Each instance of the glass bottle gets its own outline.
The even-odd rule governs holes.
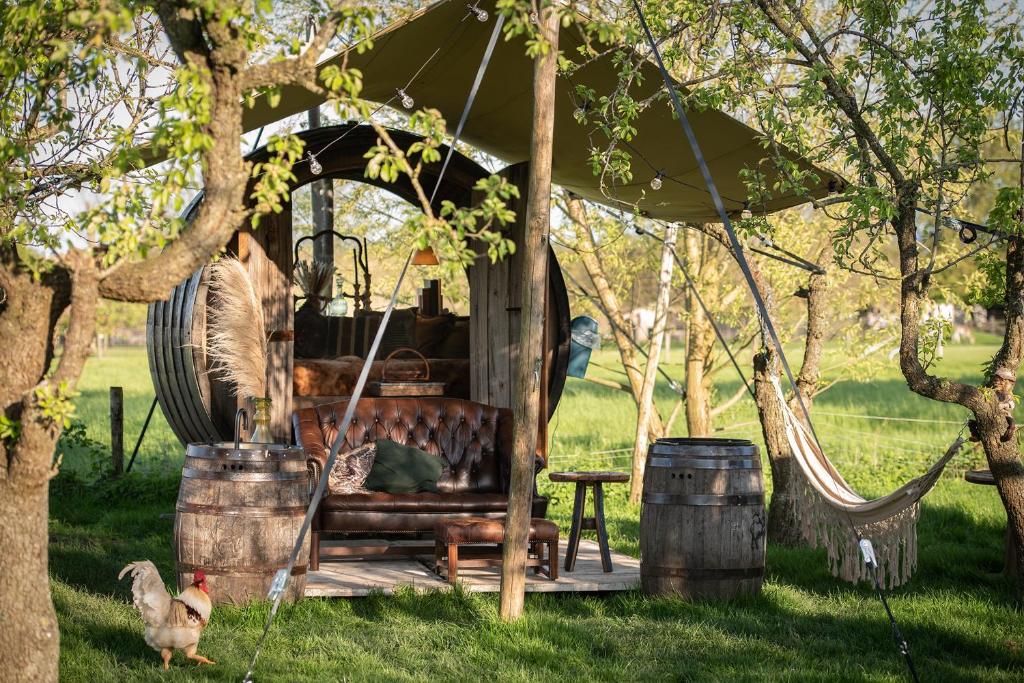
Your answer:
[[[270,398],[262,397],[264,398],[253,398],[252,401],[254,409],[253,420],[253,430],[248,440],[252,443],[273,443],[274,441],[270,428],[270,409],[273,401]]]

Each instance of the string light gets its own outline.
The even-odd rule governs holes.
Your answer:
[[[459,26],[467,20],[471,15],[475,15],[478,20],[482,22],[486,21],[489,16],[486,11],[478,7],[467,5],[469,11],[450,31],[438,46],[416,71],[405,86],[406,89],[418,78],[423,71],[436,57],[457,31]],[[369,114],[371,119],[381,110],[388,106],[397,98],[405,109],[410,110],[416,105],[414,99],[406,93],[404,88],[398,88],[395,95],[380,105]],[[350,126],[336,138],[324,145],[316,154],[321,154],[347,136],[356,128],[355,121],[349,121]],[[310,169],[315,174],[322,173],[322,167],[316,159],[314,154],[310,151],[309,155]]]
[[[661,189],[663,185],[663,173],[659,170],[649,184],[652,190],[657,191]]]
[[[314,175],[320,175],[323,170],[321,163],[317,160],[316,156],[311,152],[308,153],[309,158],[309,162],[310,170]]]
[[[488,21],[489,16],[487,11],[475,5],[471,5],[467,4],[467,8],[474,14],[479,22],[483,23]]]
[[[400,100],[401,104],[405,109],[410,110],[415,106],[415,102],[413,98],[408,94],[402,88],[397,88],[396,93]]]
[[[537,12],[532,10],[529,14],[529,19],[531,23],[537,24],[539,21],[539,16]]]
[[[753,215],[751,211],[747,202],[744,202],[744,205],[740,215],[741,220],[747,220],[751,219]]]

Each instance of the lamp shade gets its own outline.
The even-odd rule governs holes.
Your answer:
[[[412,265],[423,266],[434,266],[439,265],[439,261],[433,249],[429,246],[425,249],[417,250],[413,256],[412,261]]]

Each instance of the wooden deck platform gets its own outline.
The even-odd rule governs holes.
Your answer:
[[[374,592],[393,594],[398,587],[410,586],[418,590],[450,590],[450,585],[428,567],[427,558],[417,559],[397,559],[333,561],[321,560],[320,570],[308,574],[305,595],[320,597],[362,597]],[[612,552],[614,571],[608,574],[602,571],[597,543],[583,538],[580,542],[575,569],[572,573],[563,570],[564,555],[560,555],[559,578],[555,582],[529,571],[526,584],[526,592],[598,592],[631,590],[639,586],[639,560],[620,553]],[[464,589],[473,592],[498,592],[500,585],[500,568],[459,569],[458,578]],[[564,553],[564,544],[559,550]]]

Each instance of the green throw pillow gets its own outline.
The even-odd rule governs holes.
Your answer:
[[[441,458],[414,447],[402,445],[389,440],[376,440],[377,451],[373,466],[364,484],[366,489],[395,493],[437,492],[437,482],[444,468],[444,462]]]

